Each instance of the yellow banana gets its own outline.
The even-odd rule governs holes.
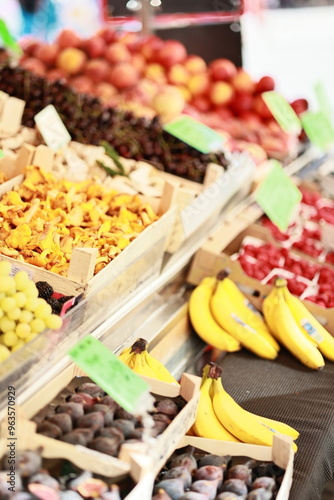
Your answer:
[[[285,347],[298,359],[305,365],[312,369],[321,369],[325,364],[322,355],[314,343],[309,340],[302,332],[286,302],[283,289],[286,285],[286,279],[280,278],[276,280],[275,286],[276,290],[272,291],[263,301],[263,310],[265,317],[269,323],[273,324],[276,333]]]
[[[231,433],[237,437],[241,441],[245,443],[268,446],[272,446],[273,440],[273,435],[279,432],[273,427],[266,424],[262,418],[243,409],[224,389],[220,377],[212,381],[214,389],[213,404],[214,411],[218,419],[227,429]],[[292,446],[295,452],[297,448],[294,442]]]
[[[145,356],[145,360],[148,365],[155,374],[155,378],[168,383],[172,383],[178,385],[180,384],[177,381],[171,374],[163,364],[158,360],[152,356],[146,350],[141,354]]]
[[[260,357],[267,359],[275,359],[278,353],[277,349],[262,335],[252,326],[245,322],[244,313],[235,303],[232,296],[228,293],[224,284],[225,279],[219,281],[215,291],[210,301],[210,305],[213,316],[220,326],[225,329],[245,347]]]
[[[214,412],[210,395],[210,389],[212,382],[212,378],[207,378],[204,382],[200,390],[200,397],[195,422],[192,427],[192,431],[199,437],[237,442],[240,441],[230,433],[219,421]]]
[[[133,347],[127,347],[129,348],[125,348],[119,355],[118,358],[126,364],[128,364],[133,355],[132,348]]]
[[[189,301],[189,316],[193,327],[197,334],[208,344],[223,351],[232,352],[238,351],[241,347],[240,342],[224,330],[214,319],[211,313],[210,306],[210,301],[216,285],[217,281],[215,277],[208,277],[203,279],[199,285],[192,291]]]
[[[144,352],[142,353],[138,353],[134,354],[134,360],[133,371],[139,375],[141,375],[152,378],[157,378],[154,371],[150,368],[145,359]]]
[[[317,344],[320,351],[325,357],[331,361],[334,361],[334,338],[319,322],[309,311],[304,305],[301,300],[291,294],[287,287],[283,287],[283,291],[286,302],[298,325],[304,334],[308,339],[312,340]]]

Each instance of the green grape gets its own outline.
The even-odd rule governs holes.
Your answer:
[[[9,357],[11,353],[9,349],[4,345],[0,345],[0,362],[4,361]]]
[[[0,346],[2,344],[3,346],[4,342],[3,340],[4,334],[0,334]]]
[[[1,309],[5,312],[8,312],[15,308],[16,308],[16,302],[14,298],[12,297],[6,297],[1,301],[0,305]],[[14,319],[16,318],[11,318]]]
[[[34,339],[38,334],[39,333],[32,332],[26,337],[25,342],[27,343]]]
[[[18,338],[15,332],[13,331],[8,331],[4,333],[4,345],[8,347],[12,347],[13,346],[17,343],[18,339]]]
[[[2,309],[0,309],[0,317],[1,319],[4,315],[4,313]]]
[[[20,271],[15,274],[14,278],[16,285],[17,290],[19,291],[23,291],[24,289],[31,281],[28,274],[24,271]]]
[[[14,352],[21,348],[21,347],[25,345],[25,342],[23,340],[19,339],[16,343],[11,349],[11,352]]]
[[[0,282],[0,292],[4,292],[8,294],[15,293],[16,289],[16,286],[14,278],[10,276],[2,276]]]
[[[47,327],[54,330],[60,328],[62,325],[62,320],[59,315],[54,314],[52,314],[46,318],[45,321]]]
[[[5,261],[1,261],[0,264],[0,276],[8,276],[10,273],[12,268],[10,262]]]
[[[15,307],[15,308],[7,312],[7,314],[8,318],[9,318],[16,321],[17,320],[18,320],[21,314],[21,309],[17,307]]]
[[[16,292],[12,297],[15,301],[17,306],[22,309],[25,305],[27,298],[27,296],[22,292]]]
[[[0,319],[0,330],[4,333],[12,331],[14,331],[16,326],[15,321],[12,320],[7,317],[7,316],[8,315],[4,316]]]
[[[6,297],[6,293],[4,292],[0,292],[0,301],[4,298]]]
[[[32,312],[25,309],[24,308],[21,312],[20,316],[18,319],[19,322],[21,323],[25,323],[29,324],[32,320],[34,317],[33,313]]]
[[[25,305],[25,309],[26,309],[30,311],[35,311],[39,305],[38,298],[34,297],[28,297]]]
[[[23,323],[19,323],[16,327],[15,332],[19,339],[26,339],[26,338],[31,332],[31,328],[29,324]]]
[[[31,280],[23,290],[23,292],[26,294],[27,298],[33,297],[36,298],[38,297],[38,290],[35,285]]]
[[[30,327],[32,332],[37,334],[43,332],[46,328],[46,322],[42,319],[38,318],[34,318],[30,323]]]
[[[35,308],[34,312],[36,318],[45,319],[52,313],[52,309],[50,305],[43,299],[38,299],[43,301],[43,303],[40,303],[36,309]]]

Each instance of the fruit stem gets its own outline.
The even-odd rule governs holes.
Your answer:
[[[217,280],[222,281],[229,276],[230,272],[228,270],[224,269],[220,271],[219,271],[216,276]]]
[[[212,362],[209,363],[210,367],[207,377],[209,378],[216,379],[220,378],[222,374],[222,368],[218,365]]]
[[[141,338],[138,338],[134,343],[131,348],[131,353],[140,354],[146,350],[147,348],[148,343],[145,339]]]

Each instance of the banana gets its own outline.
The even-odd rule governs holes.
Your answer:
[[[146,362],[145,358],[143,353],[138,353],[134,355],[134,360],[133,371],[139,375],[141,375],[152,378],[157,378],[154,371],[152,370]]]
[[[334,361],[334,338],[319,322],[309,311],[304,305],[301,300],[291,294],[286,286],[283,290],[285,300],[299,327],[307,338],[315,342],[323,356],[324,356],[331,361]]]
[[[219,326],[212,316],[210,309],[210,301],[216,285],[217,281],[215,277],[208,277],[203,279],[199,285],[192,291],[189,301],[189,316],[193,327],[197,334],[208,344],[223,351],[232,352],[238,351],[241,347],[240,342]]]
[[[239,440],[230,433],[220,422],[214,412],[210,395],[210,389],[212,382],[212,378],[207,378],[204,382],[200,390],[200,395],[198,407],[195,421],[192,427],[192,431],[199,437],[228,441],[238,442]]]
[[[214,411],[218,419],[227,429],[231,433],[244,443],[268,446],[272,446],[273,440],[273,435],[279,432],[273,427],[264,422],[262,418],[243,409],[224,389],[220,377],[212,381],[214,390],[213,403]],[[295,443],[291,443],[295,452],[297,448]]]
[[[247,323],[244,312],[239,303],[234,301],[234,297],[229,294],[224,283],[226,278],[220,280],[212,297],[210,303],[211,310],[214,318],[221,327],[225,329],[245,347],[260,357],[267,359],[275,359],[279,351],[274,347],[272,342],[267,340],[261,333],[252,326]]]
[[[268,322],[273,325],[276,333],[285,347],[298,359],[306,366],[315,370],[323,368],[325,363],[322,355],[314,343],[307,339],[301,330],[285,300],[284,291],[286,284],[286,280],[279,277],[276,281],[274,289],[263,301],[263,309],[264,315]]]
[[[165,382],[175,384],[179,386],[179,384],[177,381],[171,374],[163,364],[158,360],[152,356],[146,350],[140,355],[144,355],[145,359],[146,362],[151,369],[155,374],[155,378]]]
[[[129,348],[125,348],[119,355],[118,358],[126,364],[128,364],[133,355],[132,348],[133,347],[127,347]]]

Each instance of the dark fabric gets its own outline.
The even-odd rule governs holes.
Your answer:
[[[225,388],[238,403],[248,411],[284,422],[294,427],[301,433],[297,441],[298,449],[295,458],[293,480],[289,500],[320,500],[325,484],[334,479],[334,363],[327,361],[323,371],[314,372],[305,367],[283,348],[275,362],[263,360],[243,350],[239,352],[227,355],[220,363],[223,369],[222,379]]]

